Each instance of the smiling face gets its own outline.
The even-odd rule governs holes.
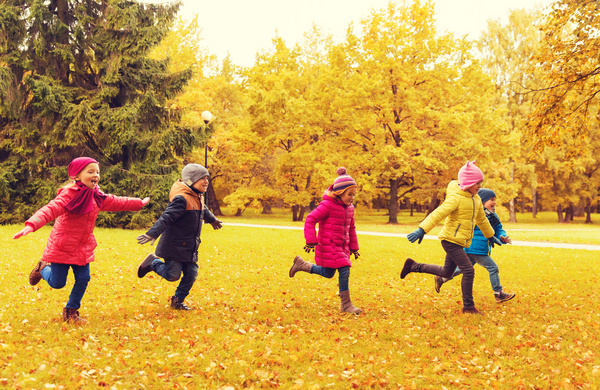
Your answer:
[[[486,209],[493,211],[495,211],[496,206],[497,202],[496,197],[493,197],[486,201],[483,205]]]
[[[345,191],[339,196],[342,201],[343,202],[347,205],[349,205],[353,202],[358,190],[357,189],[356,187],[351,187]]]
[[[473,195],[477,194],[479,190],[482,186],[482,182],[478,182],[465,190]]]
[[[204,193],[207,191],[209,183],[209,177],[207,176],[205,176],[194,183],[192,187],[198,191]]]
[[[100,178],[100,169],[98,163],[90,163],[81,170],[74,178],[77,181],[81,181],[87,188],[94,189],[98,185]]]

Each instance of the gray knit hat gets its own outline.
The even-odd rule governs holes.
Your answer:
[[[182,181],[189,186],[191,186],[199,180],[207,176],[210,176],[208,171],[205,167],[198,164],[192,163],[193,164],[188,164],[183,168],[182,173]]]

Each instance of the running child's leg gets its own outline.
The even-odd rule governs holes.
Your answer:
[[[350,296],[349,290],[349,286],[350,266],[345,266],[338,269],[339,279],[339,293],[341,301],[340,311],[355,314],[359,314],[363,311],[361,309],[354,306],[351,301]]]
[[[40,273],[42,277],[48,284],[51,288],[56,289],[60,289],[65,287],[69,270],[72,266],[68,264],[53,263],[43,268]]]
[[[198,272],[198,264],[194,262],[187,263],[182,263],[182,269],[183,275],[174,295],[178,297],[180,302],[183,302],[185,298],[189,295],[190,291],[194,284],[197,278]]]
[[[462,270],[463,276],[461,282],[461,286],[463,302],[463,310],[470,310],[475,308],[472,292],[475,271],[468,256],[462,247],[448,241],[442,241],[442,246],[447,254],[445,268],[447,271],[450,267],[446,268],[449,262],[454,263],[454,267],[458,266]],[[453,273],[455,268],[453,268],[451,273]]]
[[[81,305],[81,301],[86,290],[91,277],[90,276],[90,268],[89,264],[83,265],[85,266],[72,265],[73,273],[75,278],[75,282],[66,305],[66,308],[75,309],[79,309]]]

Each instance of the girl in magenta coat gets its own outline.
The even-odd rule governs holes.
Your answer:
[[[94,260],[94,250],[97,245],[93,232],[99,211],[138,211],[149,202],[149,198],[144,199],[121,197],[103,193],[99,188],[100,170],[98,162],[90,157],[78,157],[69,164],[68,171],[69,177],[74,181],[59,189],[56,198],[39,210],[25,222],[26,226],[12,237],[17,239],[37,230],[49,222],[56,219],[42,257],[29,276],[30,285],[36,285],[43,278],[52,288],[59,289],[65,287],[69,268],[72,268],[75,278],[75,282],[68,301],[63,311],[64,321],[85,322],[79,315],[78,310],[90,279],[89,263]]]
[[[293,277],[299,271],[320,275],[327,278],[333,278],[337,269],[339,276],[339,293],[341,301],[341,311],[358,314],[363,311],[352,304],[349,293],[350,257],[351,252],[357,259],[359,247],[356,234],[354,216],[354,207],[352,203],[357,192],[356,182],[346,173],[346,169],[342,167],[337,170],[339,176],[324,194],[322,202],[307,216],[304,227],[304,232],[306,243],[304,248],[307,253],[314,250],[316,265],[304,261],[300,256],[296,256],[288,276]],[[317,237],[316,224],[319,224],[319,232]]]

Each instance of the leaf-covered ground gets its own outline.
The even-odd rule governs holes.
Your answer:
[[[518,297],[501,305],[494,301],[486,271],[477,265],[474,297],[483,316],[461,315],[460,279],[444,285],[439,295],[433,290],[433,276],[412,273],[404,281],[398,277],[405,258],[441,264],[444,254],[438,241],[426,240],[419,246],[404,239],[359,235],[362,256],[352,267],[350,285],[352,301],[366,312],[360,316],[338,313],[337,280],[301,273],[291,280],[287,274],[294,256],[302,253],[303,237],[300,231],[226,226],[220,231],[204,230],[198,279],[186,303],[197,309],[191,312],[174,312],[167,306],[176,286],[152,274],[141,280],[136,277],[137,266],[152,247],[138,245],[135,240],[140,231],[95,229],[99,244],[92,268],[92,278],[79,313],[90,321],[83,327],[62,322],[59,317],[72,285],[72,274],[65,289],[53,290],[43,281],[34,288],[27,283],[28,274],[41,256],[50,228],[46,228],[18,240],[10,239],[20,226],[1,226],[0,251],[4,270],[0,275],[0,388],[43,389],[47,388],[182,389],[292,388],[309,389],[384,388],[427,389],[496,388],[501,389],[600,389],[600,293],[598,287],[598,252],[504,246],[492,253],[500,267],[503,287]]]

